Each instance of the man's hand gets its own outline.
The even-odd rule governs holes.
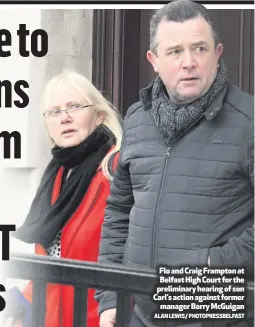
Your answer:
[[[100,318],[100,327],[114,327],[116,322],[116,308],[112,308],[114,309],[109,309],[101,313]]]

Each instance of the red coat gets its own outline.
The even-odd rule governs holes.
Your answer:
[[[100,166],[83,200],[62,231],[61,240],[61,257],[71,259],[96,262],[98,258],[100,237],[101,233],[101,227],[104,217],[104,212],[106,204],[106,200],[110,192],[110,184],[103,174]],[[72,286],[59,285],[53,284],[48,284],[46,298],[46,322],[45,327],[72,327],[73,309],[74,290]],[[94,290],[88,289],[87,327],[99,327],[98,304],[94,299]],[[52,198],[52,204],[56,201],[59,195],[62,182],[63,170],[63,166],[59,170],[54,183]],[[23,293],[26,298],[31,302],[32,300],[32,283],[30,282]],[[35,250],[36,254],[47,255],[45,249],[40,245],[36,243]],[[116,166],[118,156],[116,155],[114,161],[114,166]]]

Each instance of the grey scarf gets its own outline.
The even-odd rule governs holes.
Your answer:
[[[209,90],[203,96],[191,103],[183,104],[176,104],[171,101],[168,96],[164,84],[158,75],[154,81],[152,89],[152,100],[151,113],[157,127],[161,133],[167,146],[171,146],[179,135],[185,130],[194,122],[201,117],[204,111],[209,107],[219,94],[223,92],[225,93],[227,89],[227,69],[222,59],[221,58],[216,77]]]

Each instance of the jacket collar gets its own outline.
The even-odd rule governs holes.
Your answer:
[[[221,92],[218,96],[208,108],[204,111],[204,115],[207,120],[212,120],[218,115],[221,110],[223,106],[224,99],[227,92],[224,90],[225,91]],[[149,110],[151,107],[152,98],[151,100],[152,90],[153,84],[155,79],[153,79],[148,86],[140,90],[139,94],[140,98],[140,100],[142,103],[145,110]]]
[[[143,106],[145,110],[149,110],[151,107],[152,101],[151,97],[152,93],[152,89],[155,79],[153,79],[149,84],[148,86],[140,90],[139,94],[140,100],[141,101]]]
[[[213,120],[219,113],[222,109],[225,96],[227,92],[226,93],[227,89],[226,87],[217,97],[208,108],[204,111],[204,115],[207,120]]]

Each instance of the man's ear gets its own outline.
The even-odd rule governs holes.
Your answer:
[[[219,43],[216,48],[215,51],[218,58],[218,60],[221,56],[223,52],[223,44],[221,43]]]
[[[156,54],[155,54],[150,50],[148,50],[146,55],[147,59],[151,64],[153,68],[156,73],[158,72],[157,62],[157,58]]]

